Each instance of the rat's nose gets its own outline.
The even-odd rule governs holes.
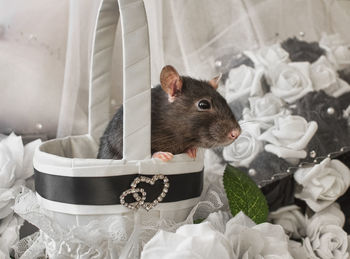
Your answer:
[[[228,138],[232,140],[233,140],[237,139],[241,132],[240,129],[233,129],[230,133],[229,131]]]

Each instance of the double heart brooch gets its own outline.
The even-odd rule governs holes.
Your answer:
[[[169,179],[165,176],[161,174],[157,174],[151,178],[144,176],[140,176],[135,178],[131,184],[131,188],[123,192],[120,196],[120,204],[130,209],[137,209],[142,207],[148,211],[155,207],[158,203],[162,201],[168,192],[169,184]],[[147,194],[143,188],[137,188],[138,184],[143,182],[152,185],[154,185],[157,180],[163,180],[163,187],[162,191],[158,197],[151,202],[145,202]],[[129,194],[133,194],[133,198],[137,201],[129,203],[125,201],[125,197],[129,195]]]

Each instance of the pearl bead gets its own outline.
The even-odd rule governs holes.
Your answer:
[[[305,33],[301,31],[300,33],[299,31],[299,35],[302,37],[306,36],[305,35]]]
[[[315,158],[316,157],[316,153],[313,149],[312,152],[311,150],[309,154],[311,158]]]
[[[251,176],[255,176],[256,174],[256,170],[254,169],[249,169],[248,174]]]
[[[40,130],[44,127],[43,126],[41,123],[37,123],[36,126],[37,129]]]
[[[215,67],[221,67],[222,65],[222,61],[218,60],[215,62]]]
[[[333,115],[335,113],[335,109],[333,107],[329,107],[327,110],[327,112],[329,115]]]

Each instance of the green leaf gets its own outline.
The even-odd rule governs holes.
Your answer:
[[[206,219],[198,219],[194,220],[193,224],[198,224],[204,221]]]
[[[267,202],[265,197],[254,181],[245,173],[235,168],[230,165],[227,165],[224,174],[223,179],[225,191],[228,199],[231,212],[233,216],[242,211],[249,217],[257,224],[259,224],[267,221],[268,213],[268,207]]]

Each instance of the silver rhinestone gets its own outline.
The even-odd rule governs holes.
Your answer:
[[[316,157],[316,153],[315,150],[312,150],[312,152],[311,150],[309,154],[311,158],[315,158]]]
[[[168,188],[169,187],[169,183],[165,183],[164,186],[164,187]]]
[[[287,173],[290,173],[290,169],[287,169]]]
[[[256,174],[256,170],[254,169],[249,169],[248,174],[251,176],[255,176]]]
[[[37,123],[36,126],[37,129],[40,130],[44,127],[43,126],[41,123]]]
[[[316,159],[312,162],[317,163],[317,159]]]
[[[329,107],[327,110],[327,112],[329,115],[333,115],[335,113],[335,109],[333,107]]]
[[[274,180],[275,178],[275,176],[273,176],[272,175],[271,180]]]
[[[158,201],[156,200],[152,202],[154,203],[152,204],[157,205],[158,203]]]
[[[146,196],[146,192],[142,192],[142,196]]]
[[[163,199],[162,197],[158,197],[157,199],[160,203]]]
[[[166,176],[163,181],[166,183],[170,181],[169,180]]]
[[[161,194],[161,198],[162,196],[164,198],[166,195],[166,193],[162,192]]]
[[[222,61],[218,60],[216,61],[215,62],[215,67],[221,67],[222,65]]]
[[[168,192],[168,189],[165,189],[163,190],[165,194],[166,193]]]
[[[150,179],[146,179],[146,181],[145,179],[146,183],[151,183]]]
[[[164,175],[161,174],[157,176],[159,176],[159,179],[164,179]]]
[[[300,33],[299,31],[299,35],[302,37],[306,36],[305,35],[305,33],[301,31]]]
[[[135,180],[136,184],[140,183],[140,179],[136,178],[138,179]]]

